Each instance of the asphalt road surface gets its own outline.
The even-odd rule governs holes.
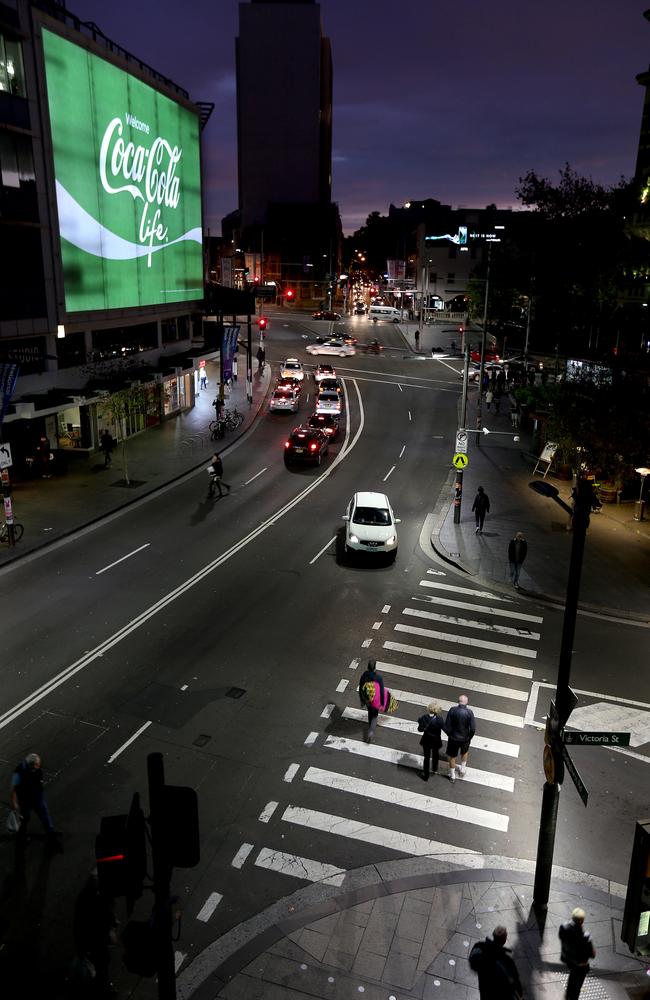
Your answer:
[[[345,871],[375,860],[461,849],[530,859],[535,856],[540,799],[542,739],[539,729],[524,723],[543,718],[549,693],[543,684],[555,677],[561,618],[557,610],[493,592],[435,563],[428,541],[428,519],[447,478],[461,392],[454,367],[409,355],[394,328],[371,328],[365,320],[364,337],[378,336],[387,348],[382,355],[331,359],[345,385],[345,429],[320,468],[285,470],[282,444],[296,417],[262,412],[250,435],[223,453],[229,496],[207,500],[207,474],[203,471],[0,576],[3,616],[2,755],[7,776],[24,753],[36,748],[43,756],[49,804],[66,848],[62,856],[44,856],[35,820],[24,875],[15,872],[11,839],[2,841],[4,915],[1,926],[4,961],[21,970],[23,987],[47,984],[53,997],[72,952],[71,917],[75,897],[94,864],[94,840],[101,816],[126,812],[134,790],[147,802],[146,754],[163,751],[167,782],[194,786],[200,798],[201,862],[196,869],[175,871],[174,886],[185,912],[176,961],[184,967],[221,933],[309,881],[342,879]],[[560,811],[555,863],[625,882],[629,847],[616,836],[647,808],[644,762],[598,748],[574,752],[591,797],[588,813],[567,781]],[[423,783],[415,721],[432,698],[448,707],[462,690],[468,693],[479,724],[466,778],[450,785],[443,760],[439,775]],[[394,565],[341,558],[341,513],[358,489],[386,491],[399,518],[399,554]],[[602,677],[597,650],[616,647],[624,627],[601,620],[579,624],[574,686],[648,700],[648,681],[627,671]],[[382,717],[375,741],[367,745],[365,716],[356,692],[360,669],[371,654],[400,704],[395,716]],[[309,367],[299,416],[307,418],[313,398],[312,359],[304,350],[311,331],[324,325],[275,317],[267,344],[267,362],[297,355]],[[113,972],[126,996],[135,984],[115,956]],[[630,628],[627,649],[643,652],[641,633]],[[152,900],[146,893],[135,914],[146,919]],[[148,996],[152,984],[140,984],[136,995]]]

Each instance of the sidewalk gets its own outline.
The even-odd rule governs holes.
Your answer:
[[[66,473],[47,480],[35,479],[13,485],[14,520],[24,525],[24,537],[13,549],[0,544],[0,567],[91,524],[203,466],[215,450],[225,452],[246,432],[256,417],[263,402],[271,377],[268,364],[262,377],[253,369],[253,405],[247,402],[244,364],[240,363],[240,376],[226,401],[226,408],[235,407],[244,414],[244,422],[237,431],[227,433],[221,441],[211,441],[208,426],[215,414],[212,403],[219,389],[219,366],[217,361],[207,361],[208,382],[207,389],[198,391],[194,408],[130,439],[126,447],[130,487],[125,487],[121,445],[112,452],[112,467],[106,470],[102,452],[80,460],[70,456]]]
[[[473,944],[491,934],[497,924],[505,925],[527,1000],[562,1000],[568,972],[559,960],[558,928],[578,905],[586,910],[586,927],[593,937],[597,958],[583,988],[584,1000],[639,1000],[650,996],[650,984],[645,963],[633,959],[620,939],[624,888],[588,876],[556,869],[546,917],[538,917],[532,907],[532,864],[505,858],[455,855],[450,861],[431,857],[387,862],[347,873],[341,890],[324,883],[303,888],[215,941],[178,977],[178,1000],[282,1000],[308,998],[349,998],[362,994],[370,1000],[478,1000],[477,979],[467,960]]]

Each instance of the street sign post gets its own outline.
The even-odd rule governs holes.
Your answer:
[[[468,463],[468,456],[464,453],[456,453],[453,458],[453,466],[457,469],[462,471],[467,467]]]
[[[468,446],[468,436],[467,431],[461,429],[456,432],[456,443],[455,450],[456,454],[466,454]]]
[[[0,469],[5,469],[12,466],[12,459],[11,448],[8,443],[0,443]]]
[[[565,745],[590,746],[596,745],[611,746],[629,746],[631,733],[597,732],[588,732],[582,731],[568,732],[564,731],[563,740]]]
[[[588,791],[581,778],[564,744],[562,747],[562,758],[585,807],[588,805]]]

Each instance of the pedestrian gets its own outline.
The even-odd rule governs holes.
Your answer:
[[[415,344],[415,349],[419,351],[420,343],[420,332],[418,328],[417,327],[414,334]]]
[[[29,753],[16,767],[12,776],[10,799],[12,809],[20,816],[20,825],[17,836],[21,846],[27,842],[27,829],[32,810],[37,814],[45,831],[49,846],[53,848],[59,847],[59,836],[54,828],[45,798],[43,786],[43,775],[40,755],[36,753]]]
[[[368,728],[367,742],[371,743],[374,737],[380,711],[393,713],[397,708],[397,703],[389,691],[384,686],[383,678],[376,670],[376,660],[370,658],[367,668],[361,675],[358,688],[361,704],[366,707],[368,715]]]
[[[518,531],[509,543],[508,550],[508,558],[511,578],[514,588],[519,590],[519,579],[522,566],[527,554],[527,543],[524,534]]]
[[[110,468],[112,463],[112,451],[114,446],[113,435],[106,429],[101,433],[100,444],[100,449],[104,454],[104,468]]]
[[[44,434],[42,434],[39,439],[38,448],[38,454],[42,471],[41,472],[42,478],[51,478],[50,465],[53,459],[53,455],[48,437]]]
[[[494,396],[493,389],[490,383],[487,391],[485,396],[486,402],[486,407],[489,412]]]
[[[422,774],[423,780],[428,781],[430,772],[437,773],[439,760],[439,750],[442,745],[441,735],[443,728],[442,708],[436,703],[432,701],[427,707],[427,712],[418,719],[418,731],[422,733],[420,743],[423,753],[423,769]]]
[[[471,968],[478,976],[480,1000],[523,1000],[523,990],[518,971],[509,949],[505,947],[508,932],[504,926],[498,925],[494,930],[492,936],[475,943],[470,952],[468,960]]]
[[[475,734],[475,719],[474,714],[468,706],[468,696],[462,693],[458,699],[458,704],[452,707],[447,714],[444,727],[448,738],[447,749],[449,768],[449,780],[455,782],[457,769],[461,778],[466,774],[467,761],[470,744]],[[457,766],[456,759],[460,751],[461,757],[460,764]]]
[[[225,404],[223,399],[218,395],[213,402],[216,412],[216,418],[218,422],[221,422],[222,416],[222,412]]]
[[[485,519],[487,513],[490,509],[489,497],[485,492],[483,487],[479,486],[473,503],[472,510],[475,514],[476,527],[475,532],[477,534],[482,532]]]
[[[511,419],[512,429],[515,431],[519,430],[520,422],[520,411],[519,404],[515,402],[511,408]]]
[[[208,383],[207,372],[205,367],[200,369],[200,389],[202,390],[206,388]]]
[[[215,453],[212,457],[207,471],[211,472],[211,480],[208,493],[209,498],[214,496],[215,488],[219,489],[219,498],[223,497],[223,493],[222,486],[224,486],[230,494],[231,489],[230,485],[223,481],[223,464],[219,454]]]
[[[258,372],[263,373],[265,362],[265,352],[264,348],[260,345],[257,352],[258,368]]]
[[[585,931],[583,926],[586,914],[582,908],[578,907],[573,909],[570,920],[560,926],[558,934],[561,942],[561,960],[570,968],[566,987],[565,1000],[578,1000],[583,983],[590,969],[589,961],[596,958],[596,952],[590,934]]]
[[[84,886],[77,897],[74,907],[73,932],[76,959],[73,965],[73,973],[80,988],[88,985],[88,980],[92,980],[92,990],[99,995],[110,986],[108,978],[110,957],[109,946],[115,942],[115,930],[118,925],[114,915],[112,900],[101,891],[96,868],[89,875]]]

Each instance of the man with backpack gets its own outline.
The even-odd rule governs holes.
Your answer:
[[[478,976],[479,993],[481,1000],[523,1000],[523,990],[518,972],[510,951],[505,946],[507,931],[505,927],[499,925],[494,930],[492,936],[476,943],[470,951],[469,960],[470,967]]]

